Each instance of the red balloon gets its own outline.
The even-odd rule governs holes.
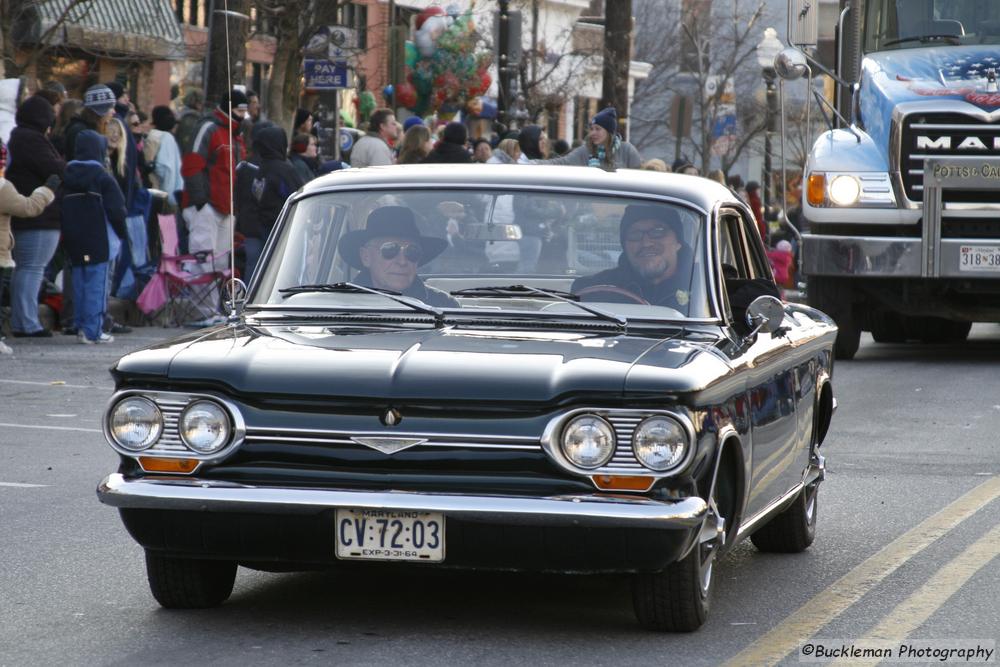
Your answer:
[[[419,31],[426,20],[432,16],[443,16],[447,14],[443,8],[436,6],[431,6],[420,12],[417,17],[415,23],[415,28]]]
[[[396,99],[397,103],[407,108],[412,108],[416,106],[418,97],[415,87],[409,82],[400,83],[396,88]]]

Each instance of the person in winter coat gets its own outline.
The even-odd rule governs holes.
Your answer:
[[[768,230],[764,216],[764,207],[760,195],[760,185],[755,181],[751,181],[746,184],[747,202],[753,214],[759,230],[762,240],[767,244],[768,234]]]
[[[445,127],[442,135],[442,139],[423,161],[424,164],[433,163],[448,163],[471,164],[473,160],[465,145],[467,141],[467,128],[460,122],[449,122]]]
[[[252,276],[265,240],[269,235],[288,197],[295,192],[307,182],[286,157],[287,139],[283,129],[263,121],[253,128],[253,155],[238,166],[236,195],[237,207],[237,226],[245,238],[244,249],[246,256],[246,278]]]
[[[183,182],[181,174],[181,153],[173,133],[177,120],[169,106],[157,106],[152,109],[152,120],[153,126],[146,139],[143,147],[145,159],[152,167],[150,178],[151,185],[156,189],[166,192],[168,200],[175,207],[178,203],[178,197],[183,189]]]
[[[373,111],[369,119],[369,130],[367,134],[358,140],[351,151],[350,160],[353,167],[360,168],[371,166],[381,166],[394,164],[394,159],[391,144],[395,143],[399,136],[398,127],[393,110],[381,108]]]
[[[587,138],[585,142],[565,155],[545,161],[541,164],[597,167],[610,171],[618,168],[641,169],[642,159],[637,149],[631,144],[621,139],[617,133],[617,112],[612,106],[601,111],[592,118]]]
[[[405,132],[397,162],[397,164],[416,164],[422,162],[435,147],[429,129],[421,123],[413,123]],[[413,118],[412,116],[407,122]]]
[[[287,157],[305,183],[316,177],[319,166],[317,157],[318,151],[316,136],[308,134],[295,134]]]
[[[125,218],[126,209],[124,196],[116,181],[104,168],[104,160],[107,153],[106,139],[92,130],[80,132],[76,139],[76,159],[67,163],[61,200],[63,214],[62,233],[66,240],[72,266],[75,313],[75,325],[79,342],[87,344],[112,342],[114,337],[102,331],[107,301],[108,272],[112,241],[110,234],[116,234],[120,240],[126,236]]]
[[[45,267],[53,257],[59,241],[60,215],[59,201],[55,200],[38,215],[31,217],[12,216],[11,225],[15,240],[13,258],[17,265],[12,278],[11,293],[11,325],[14,337],[51,337],[51,332],[44,328],[38,319],[38,298]],[[9,165],[6,171],[6,178],[21,195],[30,195],[54,175],[61,178],[66,164],[45,134],[54,123],[55,117],[53,106],[42,97],[34,96],[29,98],[17,109],[16,126],[11,133],[8,145]]]
[[[549,150],[549,143],[547,135],[541,127],[537,125],[526,125],[521,130],[518,136],[518,141],[521,152],[521,156],[518,160],[518,164],[528,164],[536,161],[543,160],[547,157]]]
[[[200,127],[193,143],[194,151],[182,157],[182,175],[184,179],[183,215],[189,234],[188,244],[190,252],[208,251],[212,254],[214,267],[220,270],[228,266],[232,249],[233,218],[231,208],[231,185],[235,185],[235,167],[245,156],[245,146],[240,129],[248,107],[246,95],[234,88],[220,103],[214,112],[211,120]]]
[[[8,156],[6,148],[0,140],[0,269],[12,269],[16,265],[12,257],[13,237],[11,233],[10,219],[12,215],[28,218],[38,216],[55,198],[54,191],[58,188],[59,178],[54,175],[47,180],[46,184],[37,188],[28,196],[24,196],[18,193],[14,185],[4,178],[4,172]]]

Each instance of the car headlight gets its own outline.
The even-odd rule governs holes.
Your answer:
[[[569,461],[575,465],[587,469],[598,468],[606,464],[614,454],[616,444],[614,430],[608,422],[600,417],[592,415],[584,415],[575,418],[569,422],[563,430],[562,441],[562,450]]]
[[[109,432],[115,443],[127,450],[136,452],[144,450],[153,445],[159,438],[163,430],[163,419],[159,408],[149,399],[133,396],[118,402],[111,411],[109,422]]]
[[[829,195],[831,202],[838,206],[852,206],[857,203],[861,195],[861,185],[856,177],[849,175],[837,175],[830,181],[829,190]]]
[[[655,471],[663,471],[673,468],[683,461],[688,448],[688,437],[683,427],[675,420],[668,417],[655,416],[647,419],[640,423],[633,434],[633,452],[641,464]]]
[[[213,453],[221,449],[228,442],[231,431],[230,420],[225,410],[213,401],[199,400],[190,404],[182,413],[179,420],[179,426],[180,436],[185,445],[198,453],[207,454]]]

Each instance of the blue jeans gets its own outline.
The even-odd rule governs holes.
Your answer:
[[[12,309],[11,326],[14,331],[25,333],[34,333],[43,329],[38,317],[38,300],[45,268],[53,256],[57,247],[60,234],[59,230],[26,230],[14,232],[15,240],[13,256],[16,263],[11,286],[11,305]]]
[[[260,238],[246,237],[244,240],[243,248],[246,260],[245,265],[245,272],[241,279],[248,285],[258,262],[263,248],[264,241]]]
[[[73,266],[72,272],[75,312],[75,325],[78,331],[83,333],[89,340],[96,340],[101,336],[107,301],[107,281],[109,262],[104,262],[95,264],[80,266]]]

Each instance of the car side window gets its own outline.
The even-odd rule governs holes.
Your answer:
[[[746,279],[751,277],[751,267],[747,260],[738,217],[730,213],[723,213],[720,219],[720,258],[722,275],[724,279]]]

